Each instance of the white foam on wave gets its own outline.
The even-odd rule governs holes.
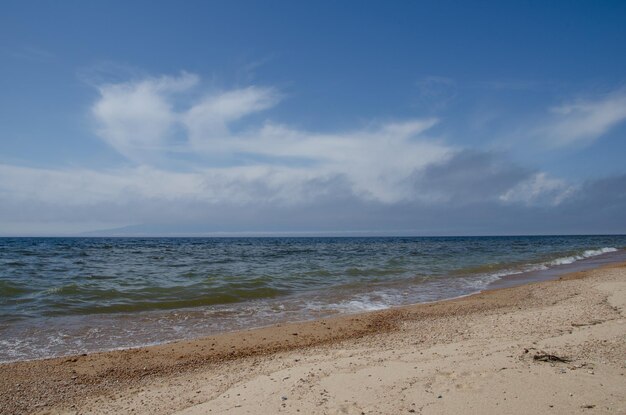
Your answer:
[[[550,262],[549,265],[556,266],[560,265],[564,265],[573,263],[577,261],[611,252],[616,252],[618,249],[611,247],[604,247],[604,248],[592,250],[587,250],[582,253],[583,254],[571,256],[566,257],[558,258]]]
[[[390,304],[386,304],[382,302],[365,300],[350,300],[337,305],[336,308],[341,311],[352,313],[353,312],[361,312],[382,310],[390,307]]]
[[[528,272],[539,271],[549,269],[545,264],[531,264],[533,265],[528,265],[522,268],[510,268],[495,272],[483,274],[470,278],[465,278],[466,285],[470,288],[479,291],[486,288],[490,284],[505,277],[507,277]]]
[[[544,263],[528,265],[522,268],[506,269],[491,273],[481,274],[472,278],[468,278],[464,279],[467,286],[472,289],[479,290],[485,289],[489,284],[505,277],[529,272],[546,270],[553,266],[557,266],[571,264],[577,261],[613,252],[617,252],[619,250],[611,246],[603,248],[586,250],[581,253],[582,254],[558,258]]]
[[[377,292],[374,294],[365,294],[353,296],[352,298],[337,302],[309,301],[306,304],[306,308],[311,311],[320,312],[330,311],[349,314],[363,312],[374,311],[386,309],[401,303],[399,296],[389,293]]]
[[[522,273],[525,271],[508,269],[502,271],[491,273],[483,274],[477,275],[479,276],[467,277],[460,280],[464,282],[466,287],[472,290],[472,292],[476,292],[481,290],[487,287],[491,283],[496,281],[506,276],[508,276]]]

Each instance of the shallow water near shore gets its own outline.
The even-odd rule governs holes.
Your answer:
[[[433,301],[465,295],[488,288],[552,278],[563,273],[626,259],[626,236],[531,236],[525,237],[353,238],[0,238],[0,361],[12,361],[145,345],[267,325],[280,322],[305,320],[338,314],[381,309],[407,304]]]

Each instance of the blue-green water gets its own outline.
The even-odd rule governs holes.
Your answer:
[[[537,236],[529,237],[357,238],[0,238],[0,361],[33,358],[154,343],[291,320],[303,320],[337,313],[362,311],[465,295],[485,288],[494,281],[524,272],[563,267],[595,257],[623,259],[626,236]]]

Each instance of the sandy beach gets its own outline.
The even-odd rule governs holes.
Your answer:
[[[0,414],[181,414],[329,414],[474,413],[478,414],[577,413],[626,413],[626,262],[565,276],[560,279],[489,291],[459,299],[315,321],[283,325],[144,348],[0,365]]]

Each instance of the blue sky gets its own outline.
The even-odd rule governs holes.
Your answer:
[[[389,2],[52,2],[6,1],[0,9],[0,235],[61,235],[111,229],[120,234],[211,234],[270,233],[415,234],[626,233],[626,3],[622,2]]]

